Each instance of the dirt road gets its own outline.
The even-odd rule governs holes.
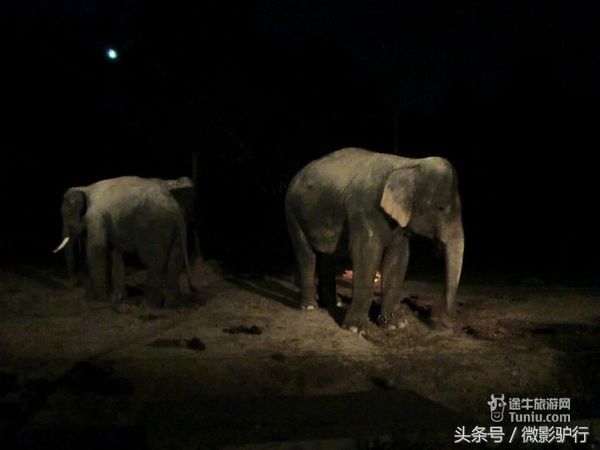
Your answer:
[[[301,311],[295,308],[296,292],[288,277],[236,278],[223,273],[214,262],[195,268],[194,280],[206,305],[193,304],[174,310],[137,307],[139,296],[117,307],[85,300],[82,288],[66,287],[58,269],[22,266],[0,270],[0,430],[4,441],[21,448],[46,448],[53,442],[68,448],[398,448],[402,443],[409,448],[451,448],[457,427],[491,426],[488,402],[491,393],[516,398],[570,398],[571,423],[590,427],[589,443],[600,438],[600,348],[600,297],[598,292],[566,289],[465,285],[460,290],[461,313],[451,329],[428,324],[427,311],[436,309],[441,286],[415,281],[406,282],[406,299],[422,316],[411,318],[407,329],[390,331],[371,326],[363,337],[344,331],[337,323],[344,309]],[[129,284],[140,285],[144,273],[130,272]],[[348,283],[340,280],[339,293],[349,297]]]

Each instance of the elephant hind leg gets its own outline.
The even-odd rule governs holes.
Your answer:
[[[295,218],[288,211],[287,216],[287,220],[289,232],[295,252],[299,274],[299,281],[301,293],[301,302],[300,307],[303,309],[315,309],[317,305],[316,298],[315,272],[316,268],[316,254],[310,245],[306,236]]]
[[[123,252],[113,248],[111,253],[112,261],[111,266],[112,278],[111,276],[112,284],[112,298],[114,302],[118,302],[123,301],[126,297],[125,273],[123,257]]]
[[[166,273],[166,268],[168,255],[168,251],[163,243],[156,240],[148,239],[148,242],[143,245],[138,246],[138,255],[142,263],[148,269],[147,283],[146,281],[147,291],[146,296],[148,301],[151,306],[163,306],[164,301],[163,288],[167,284]]]
[[[183,302],[179,282],[180,275],[184,264],[184,257],[181,243],[177,241],[174,244],[169,254],[166,269],[166,283],[164,287],[164,297],[166,306],[171,307],[179,306]]]
[[[108,242],[105,230],[100,220],[89,219],[88,224],[88,238],[86,244],[86,255],[88,267],[92,283],[94,294],[97,300],[103,301],[107,299],[108,289],[107,281],[108,259]]]
[[[148,277],[146,285],[147,287],[146,298],[149,305],[153,307],[163,307],[165,302],[163,294],[164,278],[164,270],[159,270],[155,268],[148,269]]]
[[[382,243],[377,239],[376,234],[370,230],[369,225],[358,220],[350,224],[350,246],[353,269],[352,302],[343,323],[344,328],[354,330],[358,330],[364,327],[369,321],[368,313],[371,305],[374,293],[374,279],[377,271],[381,263],[381,259],[383,251]]]

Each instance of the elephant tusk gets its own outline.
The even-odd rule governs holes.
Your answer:
[[[53,253],[57,253],[63,249],[66,246],[70,239],[70,237],[66,236],[61,243],[53,252]]]

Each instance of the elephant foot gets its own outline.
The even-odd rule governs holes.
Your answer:
[[[171,298],[165,299],[162,303],[164,308],[167,309],[176,309],[184,306],[187,304],[186,299],[180,296],[178,297]]]
[[[116,292],[112,294],[110,299],[111,303],[116,304],[117,304],[125,303],[126,298],[126,294],[122,292]]]
[[[201,306],[205,306],[207,303],[207,299],[205,295],[201,295],[200,293],[196,292],[194,292],[187,300],[188,302],[194,305]]]
[[[110,302],[110,299],[105,290],[97,288],[89,285],[85,287],[85,297],[86,301],[94,303],[103,303]]]
[[[382,328],[389,330],[395,330],[399,329],[400,330],[405,329],[407,328],[409,324],[407,319],[405,318],[401,318],[393,322],[386,323],[381,325]]]
[[[159,307],[160,306],[156,304],[151,302],[147,299],[143,299],[138,305],[141,310],[153,310]]]
[[[137,311],[137,307],[132,305],[129,305],[125,303],[113,303],[111,304],[110,309],[116,313],[121,314],[131,313],[133,311]]]
[[[349,309],[349,304],[344,302],[340,299],[338,298],[336,302],[336,306],[341,309]]]
[[[352,324],[348,326],[342,325],[342,328],[345,329],[351,333],[355,334],[359,336],[365,337],[372,333],[375,333],[376,325],[369,321],[366,321],[360,324]]]
[[[342,328],[346,329],[351,332],[356,334],[363,335],[367,323],[369,322],[367,318],[363,320],[359,318],[346,317],[343,322]]]
[[[91,294],[88,293],[88,295],[86,295],[87,300],[94,303],[107,303],[111,304],[113,302],[112,301],[111,297],[106,294],[93,293]]]
[[[350,326],[349,328],[348,326],[348,331],[350,331],[350,332],[358,335],[361,336],[365,335],[365,331],[361,328],[357,326]]]
[[[72,288],[77,286],[80,284],[78,279],[77,278],[73,276],[69,276],[64,283],[66,288]]]
[[[145,296],[145,297],[143,301],[144,306],[151,308],[163,308],[165,305],[165,300],[162,295],[154,293],[150,293]]]
[[[456,325],[456,316],[454,312],[449,312],[445,311],[438,314],[434,317],[434,322],[437,327],[448,329],[453,329]]]
[[[314,302],[302,302],[300,306],[301,311],[302,310],[311,311],[317,309],[318,305]]]

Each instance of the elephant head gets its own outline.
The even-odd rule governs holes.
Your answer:
[[[64,195],[61,207],[62,229],[63,239],[61,243],[54,251],[55,254],[64,248],[66,253],[67,268],[69,276],[73,277],[75,273],[75,254],[76,244],[85,230],[85,214],[87,206],[87,199],[84,190],[80,188],[70,188]]]
[[[445,298],[448,312],[453,313],[455,308],[455,300],[463,263],[464,237],[461,214],[461,204],[458,190],[456,172],[449,162],[442,158],[432,157],[413,161],[409,165],[395,169],[389,175],[385,183],[380,205],[384,211],[397,221],[399,225],[416,234],[441,241],[445,251],[446,277],[446,287]]]

